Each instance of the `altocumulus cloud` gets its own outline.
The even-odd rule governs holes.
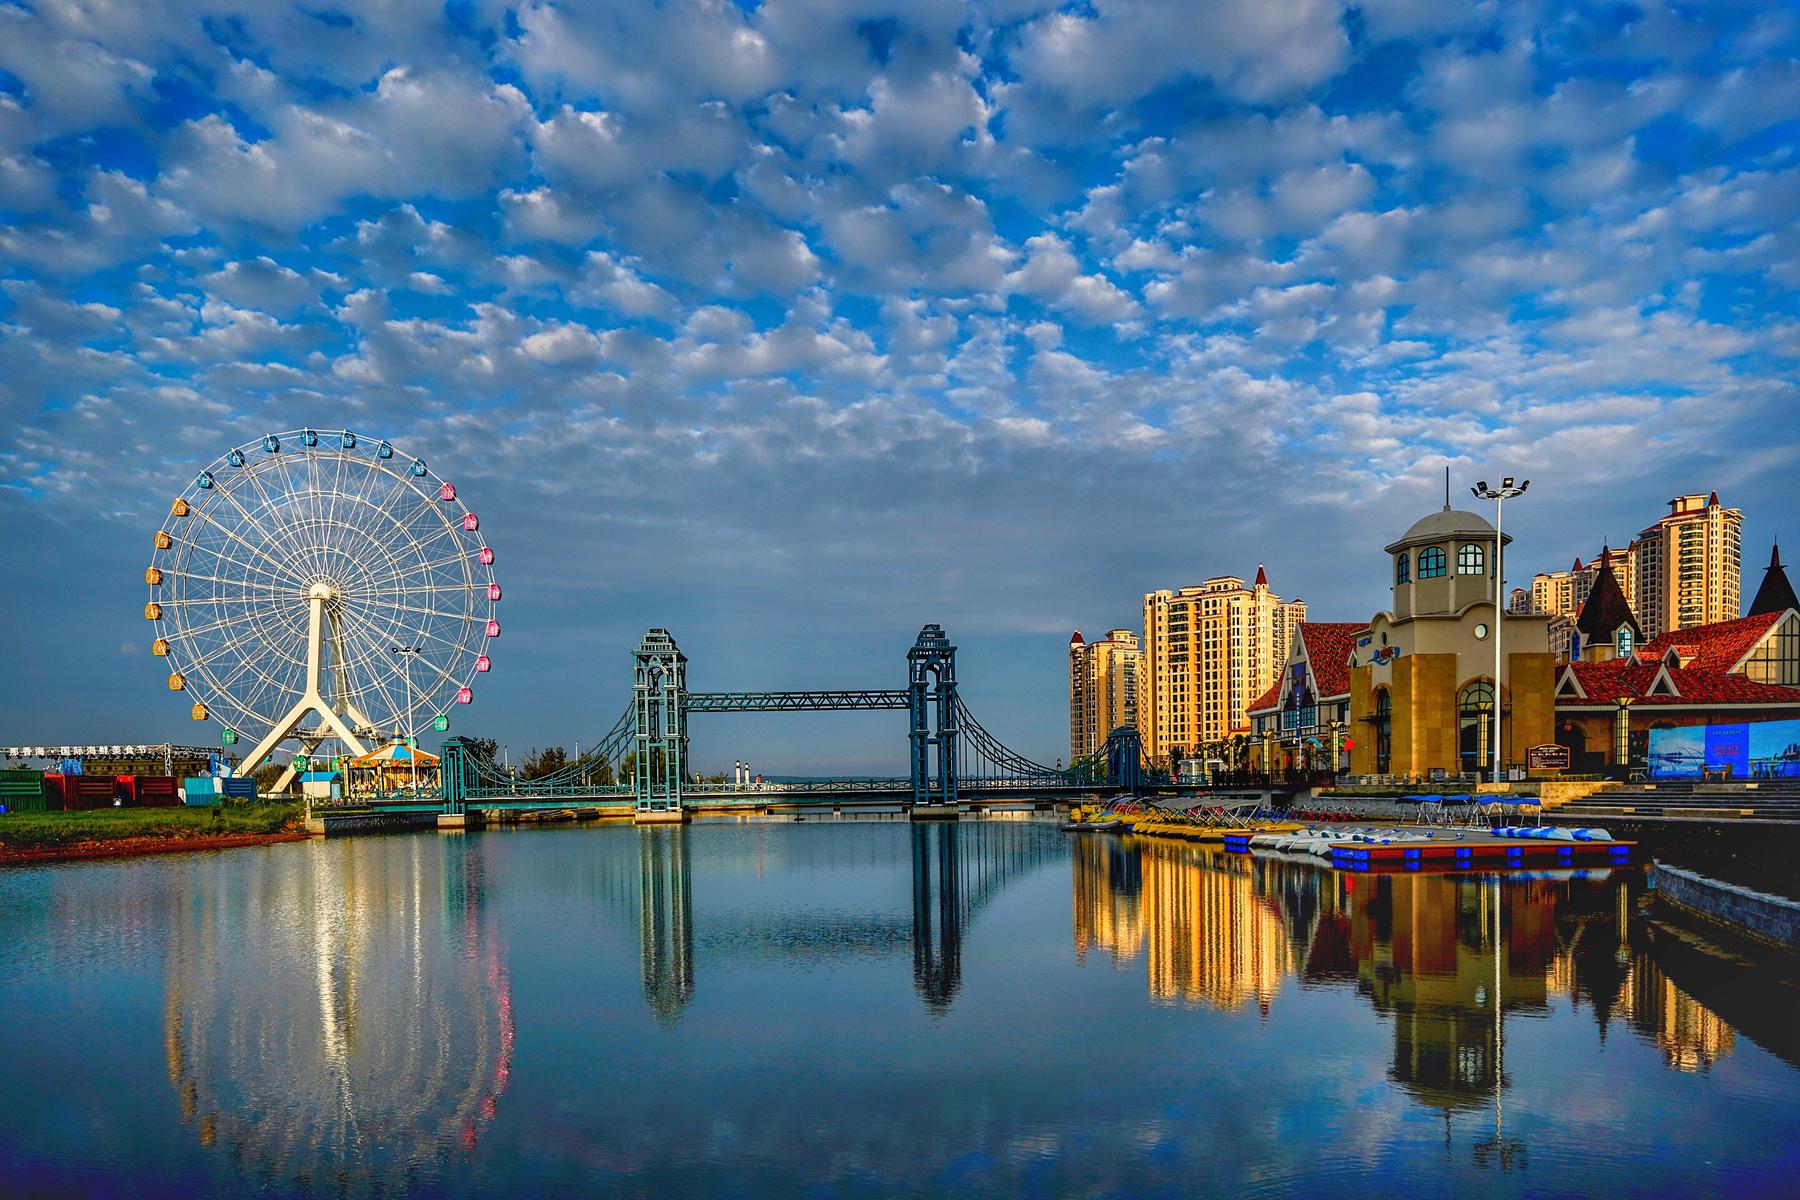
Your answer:
[[[1321,618],[1363,618],[1383,597],[1378,546],[1432,499],[1443,469],[1534,477],[1514,527],[1527,571],[1632,535],[1675,490],[1715,488],[1749,510],[1751,548],[1792,529],[1800,239],[1800,23],[1778,6],[1294,0],[1256,4],[906,0],[260,7],[222,22],[208,3],[131,5],[0,7],[0,516],[13,557],[7,735],[107,739],[190,733],[135,646],[133,580],[167,496],[203,461],[270,428],[346,425],[383,432],[454,474],[501,548],[509,633],[475,712],[512,742],[579,741],[620,706],[624,651],[647,624],[674,627],[705,685],[888,684],[917,625],[942,620],[964,644],[971,701],[1001,734],[1048,759],[1060,752],[1061,640],[1069,628],[1132,623],[1141,590],[1268,567]],[[798,768],[893,767],[895,730],[852,722],[846,734],[737,724],[698,746],[703,766],[739,755]]]

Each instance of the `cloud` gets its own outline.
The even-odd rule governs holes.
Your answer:
[[[1070,313],[1091,324],[1115,323],[1137,316],[1141,309],[1136,300],[1103,275],[1082,273],[1080,265],[1063,240],[1054,233],[1042,233],[1026,241],[1026,262],[1005,278],[1006,287],[1014,293],[1039,299],[1053,308]]]
[[[1043,656],[1030,631],[1129,622],[1141,590],[1269,564],[1281,588],[1330,599],[1319,615],[1357,619],[1381,601],[1382,583],[1342,565],[1431,498],[1442,469],[1536,471],[1545,500],[1521,506],[1520,552],[1557,562],[1658,512],[1669,476],[1717,482],[1767,530],[1785,512],[1800,334],[1800,164],[1791,145],[1800,24],[1767,6],[1562,10],[1413,0],[1233,2],[887,0],[484,5],[250,6],[227,23],[176,0],[165,4],[0,6],[0,509],[7,530],[124,576],[170,488],[227,444],[298,424],[378,429],[454,468],[518,578],[541,668],[483,715],[572,739],[586,716],[533,690],[578,651],[602,662],[652,621],[680,627],[717,666],[755,682],[805,659],[770,646],[878,645],[869,675],[889,670],[891,630],[930,619],[997,636],[993,676],[1049,757],[1058,752],[1056,655]],[[105,588],[71,599],[29,572],[20,606],[69,618],[24,642],[19,670],[49,680],[97,669],[83,654],[141,634]],[[93,710],[39,688],[17,722],[154,722],[136,702]],[[1181,536],[1146,532],[1145,513],[1206,517]]]

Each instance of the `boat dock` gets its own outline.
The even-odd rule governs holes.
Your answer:
[[[1346,840],[1328,842],[1328,857],[1319,860],[1339,869],[1362,872],[1390,870],[1413,871],[1427,869],[1486,870],[1552,866],[1596,865],[1619,866],[1630,864],[1636,842],[1609,840],[1570,840],[1542,837],[1511,837],[1479,830],[1434,831],[1428,840],[1406,840],[1420,831],[1412,827],[1393,827],[1396,840]],[[1258,830],[1227,831],[1222,843],[1228,852],[1250,853],[1250,839]]]

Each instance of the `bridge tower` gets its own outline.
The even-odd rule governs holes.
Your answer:
[[[958,797],[957,752],[959,740],[957,689],[955,670],[956,649],[938,624],[925,624],[908,654],[911,768],[914,816],[955,816]]]
[[[1110,732],[1104,745],[1108,785],[1115,789],[1134,792],[1143,791],[1149,782],[1144,768],[1141,738],[1135,726],[1121,726]]]
[[[633,784],[637,822],[684,821],[683,788],[688,743],[685,674],[686,658],[666,629],[648,629],[634,655],[635,768]]]

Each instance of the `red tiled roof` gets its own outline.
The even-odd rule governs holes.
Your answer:
[[[1246,712],[1253,713],[1275,710],[1278,706],[1283,681],[1279,678],[1275,684],[1248,706]]]
[[[1304,644],[1318,690],[1318,699],[1328,699],[1347,695],[1349,690],[1348,658],[1358,636],[1368,631],[1368,625],[1361,623],[1303,622],[1297,628]],[[1275,684],[1248,706],[1246,713],[1274,711],[1279,705],[1284,678],[1278,678]]]
[[[1800,688],[1758,683],[1741,676],[1692,666],[1685,668],[1669,668],[1667,674],[1679,695],[1648,694],[1662,667],[1656,662],[1645,663],[1631,659],[1617,659],[1603,662],[1577,662],[1565,665],[1565,671],[1572,671],[1587,700],[1558,693],[1558,706],[1611,705],[1619,698],[1629,698],[1636,704],[1701,706],[1760,704],[1788,708],[1800,708]]]
[[[1646,652],[1661,658],[1672,647],[1680,647],[1683,658],[1693,658],[1687,667],[1723,673],[1730,671],[1779,620],[1781,613],[1764,613],[1706,625],[1672,630],[1658,636],[1644,648]]]
[[[1298,626],[1321,697],[1346,696],[1349,690],[1349,674],[1348,659],[1358,637],[1369,630],[1367,623],[1303,622]]]

